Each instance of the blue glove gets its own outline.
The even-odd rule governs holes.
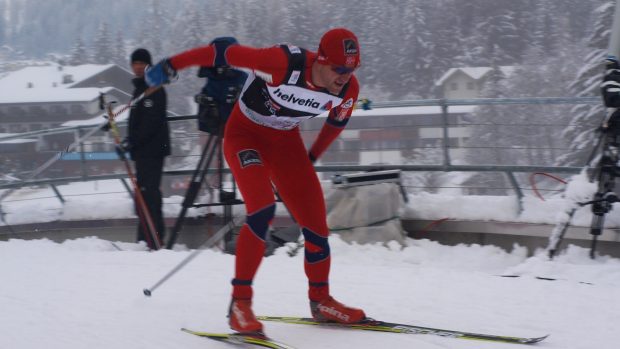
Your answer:
[[[169,83],[173,79],[177,78],[177,73],[170,63],[169,59],[164,59],[160,61],[155,65],[147,67],[145,71],[145,80],[148,86],[154,87]]]

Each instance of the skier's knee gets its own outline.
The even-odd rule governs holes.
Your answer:
[[[306,228],[301,228],[302,232],[304,236],[306,242],[305,247],[305,256],[306,260],[310,263],[314,263],[322,261],[330,257],[330,249],[327,236],[323,237],[312,231]]]
[[[268,230],[269,225],[274,217],[276,208],[275,203],[262,209],[247,216],[246,224],[248,225],[250,229],[256,236],[262,240],[265,240],[266,234]]]

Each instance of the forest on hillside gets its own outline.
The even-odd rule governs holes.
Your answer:
[[[285,42],[315,50],[322,32],[332,27],[345,26],[354,31],[360,39],[363,65],[358,74],[365,92],[374,100],[428,98],[438,95],[432,83],[449,68],[465,66],[523,65],[532,55],[541,54],[542,58],[575,56],[577,47],[586,47],[592,28],[594,10],[606,1],[600,0],[386,0],[347,0],[337,1],[311,0],[262,0],[258,1],[182,0],[171,2],[160,0],[131,1],[105,0],[0,0],[0,14],[0,46],[6,45],[14,51],[14,59],[54,57],[70,64],[115,62],[126,67],[128,54],[136,47],[147,47],[158,59],[207,42],[218,36],[236,36],[241,43],[254,46],[267,46]]]
[[[434,82],[451,67],[515,66],[514,74],[506,78],[497,68],[484,90],[484,97],[523,97],[590,96],[597,95],[602,68],[601,63],[606,52],[615,1],[608,0],[344,0],[340,1],[308,0],[262,0],[258,1],[180,0],[173,2],[158,0],[131,1],[105,0],[0,0],[0,43],[2,60],[49,59],[72,65],[87,63],[115,63],[128,68],[128,55],[137,47],[149,48],[156,60],[208,42],[219,36],[235,36],[243,45],[269,46],[279,43],[291,43],[314,50],[323,32],[331,27],[346,26],[359,36],[363,64],[356,74],[361,83],[361,96],[376,101],[433,98],[441,97]],[[529,118],[533,111],[530,107],[494,106],[479,108],[474,122],[481,125],[467,143],[472,149],[484,144],[510,148],[519,143],[527,145],[522,155],[485,154],[476,150],[471,152],[468,162],[475,163],[493,158],[499,163],[519,164],[525,162],[577,165],[583,162],[595,138],[592,134],[604,109],[596,104],[546,109],[537,121],[546,125],[569,125],[564,128],[531,127],[524,133],[501,125],[517,124]],[[195,77],[195,71],[184,71],[179,82],[170,86],[171,105],[177,112],[184,113],[191,109],[191,97],[198,92],[204,81]],[[531,149],[534,145],[552,150],[539,152]]]

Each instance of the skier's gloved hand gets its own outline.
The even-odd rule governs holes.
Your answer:
[[[154,87],[169,83],[173,80],[177,78],[177,72],[172,66],[169,59],[163,59],[153,66],[148,66],[145,70],[145,80],[148,86]]]
[[[132,150],[133,146],[133,145],[128,138],[126,138],[121,141],[121,145],[127,152]]]
[[[127,138],[124,138],[120,143],[116,145],[115,149],[120,158],[122,159],[125,157],[125,153],[130,152],[133,146]]]
[[[117,154],[120,159],[125,159],[126,157],[126,152],[124,148],[119,144],[115,146],[115,150]]]
[[[110,122],[109,122],[105,123],[105,124],[101,126],[100,130],[104,132],[106,132],[110,130],[111,129],[111,125]]]

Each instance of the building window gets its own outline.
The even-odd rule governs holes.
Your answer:
[[[454,83],[450,83],[450,89],[454,91],[457,90],[458,90],[458,83],[452,82]]]
[[[470,90],[474,90],[475,88],[475,84],[472,82],[467,82],[467,89]]]

